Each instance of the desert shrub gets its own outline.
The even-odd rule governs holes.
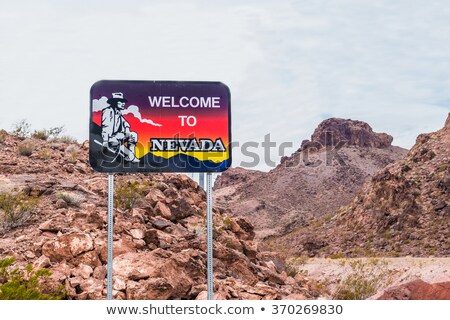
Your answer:
[[[78,143],[76,139],[75,138],[68,135],[63,135],[63,136],[52,139],[52,141],[57,142],[69,144],[76,144]]]
[[[292,259],[292,263],[298,266],[304,265],[308,263],[309,257],[307,256],[301,256],[293,258]]]
[[[38,150],[36,154],[39,159],[47,160],[51,158],[52,156],[52,152],[51,150],[47,148],[43,148],[43,149]]]
[[[224,229],[229,230],[231,230],[232,221],[231,217],[230,217],[226,215],[225,215],[222,220],[222,224]]]
[[[375,251],[370,248],[356,248],[352,250],[352,255],[358,257],[375,257],[379,256],[379,253]]]
[[[43,140],[47,140],[49,136],[46,130],[35,130],[31,136],[33,138]]]
[[[121,184],[116,188],[115,193],[114,202],[116,207],[120,208],[120,209],[128,211],[134,208],[135,204],[138,199],[143,197],[149,192],[149,188],[152,184],[150,182],[146,182],[140,183],[136,181],[128,181]]]
[[[31,214],[38,201],[37,198],[28,196],[22,192],[17,193],[0,193],[0,224],[4,228],[8,229],[16,227],[21,225],[27,221]]]
[[[383,234],[383,238],[388,239],[386,240],[390,240],[392,237],[392,235],[390,231],[388,230],[386,230]]]
[[[8,137],[8,133],[4,130],[2,130],[4,129],[0,130],[0,143],[4,142],[7,138]]]
[[[57,139],[61,134],[64,130],[64,126],[59,126],[61,127],[53,127],[47,130],[46,131],[49,137],[49,138],[53,139]]]
[[[31,136],[34,138],[43,140],[52,139],[52,140],[57,139],[63,131],[64,130],[64,126],[60,126],[62,127],[54,127],[49,129],[35,130]]]
[[[44,286],[45,281],[47,280],[52,273],[48,270],[44,269],[33,271],[32,265],[28,265],[25,270],[21,270],[12,266],[15,261],[14,257],[0,260],[0,300],[59,300],[65,298],[66,294],[64,288],[62,285],[54,291]]]
[[[23,138],[31,136],[30,135],[30,131],[31,125],[25,120],[27,119],[21,119],[13,124],[13,129],[11,133],[15,136]]]
[[[80,149],[75,145],[70,145],[66,148],[65,152],[66,158],[69,162],[74,163],[77,161],[77,157],[80,151]]]
[[[213,230],[213,232],[217,234],[217,236],[219,236],[225,232],[227,230],[231,230],[232,220],[230,219],[232,218],[227,215],[218,215],[218,217],[214,219]]]
[[[299,271],[296,265],[291,263],[286,263],[285,266],[285,270],[287,275],[291,277],[295,277],[298,273]]]
[[[344,279],[338,279],[339,285],[333,297],[334,299],[343,300],[361,300],[366,299],[373,295],[383,286],[389,285],[392,281],[392,271],[387,268],[387,261],[373,258],[365,261],[361,259],[358,259],[348,262],[351,271]]]
[[[79,207],[81,203],[85,200],[85,197],[82,195],[76,193],[58,192],[56,195],[57,198],[60,199],[64,200],[69,206]]]
[[[307,276],[307,270],[304,270],[300,269],[300,266],[306,265],[309,259],[307,256],[300,256],[298,257],[291,257],[287,259],[286,260],[285,266],[285,270],[288,276],[294,277],[299,273],[304,276]]]
[[[18,146],[18,152],[20,154],[18,155],[30,157],[34,150],[34,144],[30,141],[22,141]]]

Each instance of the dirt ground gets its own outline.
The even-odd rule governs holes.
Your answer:
[[[298,270],[309,278],[319,281],[329,292],[324,298],[332,297],[342,286],[346,279],[353,276],[353,279],[365,279],[371,281],[376,287],[376,293],[369,298],[374,299],[385,291],[387,288],[419,279],[429,283],[434,283],[450,281],[450,257],[440,258],[427,258],[399,257],[397,258],[355,258],[339,259],[319,258],[301,259],[293,260],[292,264],[296,266]]]

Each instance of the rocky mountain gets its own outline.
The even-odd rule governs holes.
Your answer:
[[[409,255],[418,256],[449,256],[450,250],[450,114],[444,127],[436,132],[419,135],[415,144],[405,158],[399,160],[374,174],[367,182],[352,202],[336,211],[334,216],[311,221],[308,226],[296,229],[288,235],[274,240],[276,246],[290,245],[294,254],[318,255],[341,254],[353,256],[377,254],[399,256]]]
[[[47,284],[51,289],[63,285],[70,299],[104,299],[106,295],[107,223],[107,175],[93,172],[87,164],[87,142],[79,144],[13,137],[2,130],[0,134],[0,259],[14,257],[21,268],[30,263],[36,269],[47,268],[53,273]],[[137,175],[116,175],[114,241],[114,299],[206,299],[206,234],[205,227],[206,194],[195,182],[184,175],[166,174],[141,174]],[[298,274],[286,275],[284,262],[276,253],[260,251],[254,239],[254,227],[244,218],[231,218],[221,208],[214,208],[214,270],[216,299],[299,299],[314,298],[318,294],[313,282]]]
[[[366,180],[380,169],[403,157],[408,151],[391,145],[392,137],[384,133],[375,133],[368,124],[360,121],[333,118],[324,121],[318,126],[309,140],[304,140],[298,150],[288,157],[283,157],[280,164],[268,173],[240,168],[232,168],[220,175],[215,184],[215,200],[218,205],[229,210],[233,215],[247,217],[255,227],[257,239],[267,239],[274,236],[281,236],[307,224],[311,218],[330,214],[340,207],[351,202]]]

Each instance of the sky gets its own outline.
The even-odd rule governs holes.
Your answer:
[[[295,151],[303,139],[307,139],[322,120],[331,117],[350,118],[368,122],[376,132],[387,132],[395,138],[393,144],[410,149],[419,133],[434,131],[442,127],[450,108],[450,6],[448,0],[388,0],[366,1],[355,0],[241,1],[207,1],[199,0],[153,1],[149,0],[107,1],[84,0],[74,1],[55,0],[21,1],[0,0],[0,87],[1,105],[0,128],[11,130],[14,122],[26,118],[35,130],[64,125],[66,134],[76,137],[81,142],[89,137],[89,89],[97,80],[174,80],[221,81],[231,89],[232,130],[233,140],[242,144],[247,141],[261,142],[268,133],[273,141],[294,143],[287,153]],[[233,149],[233,167],[248,159],[238,149]],[[273,161],[279,161],[278,151],[274,147],[271,156]],[[268,166],[261,162],[255,169],[268,170]],[[262,156],[262,147],[256,150]]]

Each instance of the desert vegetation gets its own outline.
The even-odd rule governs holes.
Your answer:
[[[29,196],[22,192],[5,192],[0,194],[0,227],[4,229],[9,229],[17,227],[22,225],[28,220],[36,205],[38,201],[38,198]]]
[[[52,288],[50,286],[46,286],[46,282],[52,274],[49,270],[45,269],[34,270],[32,265],[28,265],[23,269],[14,266],[15,260],[14,256],[0,261],[0,300],[60,300],[66,298],[66,293],[63,286]]]
[[[12,130],[10,133],[14,136],[22,139],[31,138],[47,141],[57,142],[64,143],[72,144],[77,142],[75,138],[67,135],[63,135],[64,130],[64,126],[52,127],[48,129],[42,129],[31,131],[32,125],[25,119],[21,119],[13,124]],[[1,142],[1,136],[0,139]]]

